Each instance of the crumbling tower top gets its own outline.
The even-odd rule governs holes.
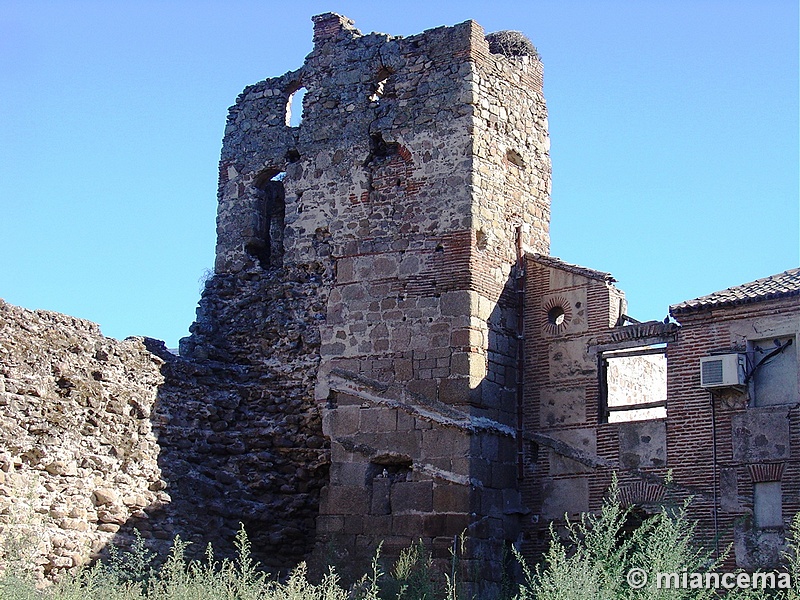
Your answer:
[[[315,44],[320,43],[334,39],[342,33],[347,32],[351,32],[356,35],[361,35],[360,31],[354,27],[354,21],[346,17],[332,12],[317,15],[312,17],[314,28],[313,40]]]
[[[370,186],[363,166],[374,153],[372,145],[394,149],[402,147],[413,154],[411,140],[447,142],[453,153],[434,153],[427,146],[415,160],[416,176],[432,170],[453,177],[443,194],[436,194],[427,173],[417,192],[433,202],[426,208],[439,214],[438,223],[426,230],[474,229],[488,245],[513,254],[515,229],[523,226],[526,246],[542,254],[548,251],[550,168],[546,112],[542,90],[542,66],[534,47],[520,32],[499,32],[486,36],[479,25],[471,20],[452,27],[441,27],[404,38],[375,33],[362,35],[350,19],[332,12],[313,17],[315,47],[300,69],[247,87],[230,110],[222,152],[218,225],[217,272],[235,272],[258,260],[252,255],[268,228],[264,220],[263,182],[276,176],[285,177],[285,205],[295,205],[296,194],[288,194],[290,187],[304,193],[296,173],[309,181],[306,167],[312,163],[343,188],[325,202],[315,193],[318,212],[306,210],[303,217],[297,217],[296,205],[284,215],[287,234],[283,242],[289,254],[307,243],[316,230],[309,221],[318,215],[329,221],[342,211],[342,199],[362,198]],[[304,88],[303,121],[297,126],[290,125],[287,114],[293,96]],[[327,164],[325,156],[338,158],[336,164]],[[447,162],[458,153],[462,160]]]

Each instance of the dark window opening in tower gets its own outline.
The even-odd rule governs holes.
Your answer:
[[[393,156],[397,154],[399,149],[399,144],[395,142],[386,142],[380,132],[370,134],[370,154],[367,161],[368,163],[375,158],[384,158]]]
[[[254,186],[255,191],[254,234],[246,244],[245,249],[249,255],[257,259],[262,268],[278,267],[282,265],[284,249],[283,245],[285,221],[285,190],[283,182],[285,172],[279,172],[270,177],[264,175]]]
[[[525,166],[524,160],[520,154],[520,153],[513,149],[509,149],[506,154],[506,160],[511,164],[515,166],[520,168],[524,168]]]

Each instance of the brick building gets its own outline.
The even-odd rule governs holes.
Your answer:
[[[623,298],[608,274],[568,265],[551,258],[529,256],[526,314],[526,477],[522,482],[524,504],[533,514],[525,529],[525,546],[531,550],[542,550],[548,523],[598,509],[615,471],[619,477],[621,498],[644,516],[663,503],[693,498],[688,514],[699,521],[698,534],[707,547],[723,550],[733,543],[735,551],[730,561],[750,570],[778,564],[783,536],[799,506],[798,395],[797,343],[800,332],[800,269],[795,269],[670,307],[670,314],[678,323],[630,323]],[[669,471],[673,483],[663,485]]]

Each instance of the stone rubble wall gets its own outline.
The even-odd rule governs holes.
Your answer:
[[[164,529],[186,535],[201,552],[207,541],[213,541],[215,548],[228,549],[240,522],[246,526],[257,559],[268,569],[285,571],[305,558],[313,546],[320,490],[328,479],[329,444],[322,434],[321,418],[313,393],[319,358],[319,334],[315,325],[323,311],[319,289],[325,273],[309,267],[266,270],[255,268],[245,278],[218,274],[208,282],[200,302],[192,336],[181,341],[182,357],[165,356],[165,382],[160,395],[164,404],[161,462],[174,500],[167,512],[150,516],[153,523],[164,523]]]
[[[134,337],[121,342],[103,336],[96,324],[60,314],[0,304],[0,557],[0,566],[14,563],[15,545],[33,546],[37,576],[54,577],[103,555],[109,545],[130,546],[136,531],[163,557],[176,535],[189,542],[188,555],[200,557],[211,542],[218,557],[233,557],[232,541],[241,523],[247,529],[256,559],[267,569],[284,572],[306,557],[313,546],[320,489],[327,480],[328,444],[321,432],[321,419],[313,395],[320,335],[309,323],[322,308],[316,299],[316,274],[297,270],[259,272],[246,282],[218,275],[206,285],[193,338],[183,341],[184,352],[198,358],[182,358],[169,352],[161,341]]]
[[[609,407],[630,405],[649,402],[666,401],[667,393],[667,369],[666,356],[662,354],[620,357],[615,359],[609,359],[607,374],[608,403]],[[665,416],[665,408],[650,408],[630,411],[623,411],[616,414],[612,420],[617,422],[622,421],[661,418]]]
[[[126,522],[170,501],[158,462],[159,449],[152,421],[163,361],[146,350],[143,338],[130,338],[121,342],[104,337],[95,323],[52,312],[33,311],[15,307],[0,300],[0,545],[4,564],[14,559],[15,544],[33,547],[32,561],[39,576],[54,575],[85,563],[104,548]]]

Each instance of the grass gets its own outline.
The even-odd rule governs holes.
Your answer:
[[[447,573],[435,573],[430,553],[420,541],[402,551],[394,566],[385,573],[376,554],[369,572],[354,586],[345,587],[332,567],[320,582],[309,581],[305,564],[300,564],[283,582],[268,578],[252,559],[250,542],[242,527],[236,537],[237,559],[217,561],[209,545],[204,561],[188,561],[184,553],[188,544],[177,537],[161,568],[155,568],[156,557],[138,536],[128,552],[110,548],[108,561],[90,566],[43,589],[37,588],[31,571],[23,568],[7,569],[0,579],[0,600],[473,600],[466,597],[467,586],[456,580],[458,560],[455,550]],[[703,589],[658,589],[655,584],[656,572],[713,572],[720,567],[711,554],[693,543],[695,524],[686,518],[686,506],[666,508],[631,532],[624,530],[630,511],[619,504],[615,483],[599,514],[586,514],[579,520],[568,524],[566,537],[551,529],[550,547],[542,562],[531,569],[518,553],[525,580],[510,589],[505,600],[614,600],[707,599],[718,597],[716,591]],[[787,540],[786,569],[797,583],[800,579],[800,514],[793,521]],[[724,597],[735,600],[800,599],[795,589],[772,592],[760,590],[734,590]],[[643,568],[649,576],[648,585],[634,590],[625,578],[632,567]],[[15,554],[20,555],[19,540],[15,540]]]

